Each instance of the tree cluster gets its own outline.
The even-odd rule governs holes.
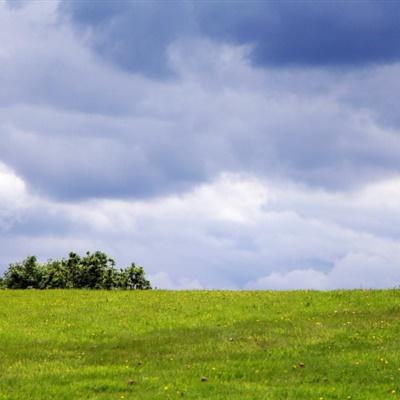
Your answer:
[[[50,260],[46,263],[38,263],[36,256],[29,256],[21,262],[10,264],[8,269],[0,280],[0,287],[12,289],[58,289],[73,288],[96,289],[117,289],[140,290],[151,289],[151,284],[146,278],[143,268],[132,263],[129,267],[122,269],[116,269],[114,260],[102,252],[98,251],[93,253],[88,252],[83,257],[73,252],[69,254],[68,258],[59,260]]]

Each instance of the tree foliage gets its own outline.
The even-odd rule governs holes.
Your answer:
[[[46,263],[42,264],[38,262],[36,256],[30,256],[19,262],[11,264],[3,277],[0,277],[0,287],[12,289],[55,289],[74,288],[97,289],[118,289],[141,290],[151,289],[151,284],[147,279],[143,268],[132,263],[129,267],[121,269],[116,269],[114,260],[102,252],[98,251],[93,253],[87,252],[83,257],[73,252],[69,253],[68,258],[59,260],[50,260]]]

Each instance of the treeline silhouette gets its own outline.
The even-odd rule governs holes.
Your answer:
[[[80,256],[74,252],[70,252],[68,258],[57,260],[50,260],[46,263],[39,263],[35,256],[30,256],[19,262],[10,264],[8,269],[0,279],[0,287],[11,289],[65,289],[69,288],[90,289],[107,289],[146,290],[152,288],[149,280],[146,279],[145,273],[143,268],[132,263],[129,267],[121,269],[115,268],[115,261],[106,254],[99,251],[93,253],[87,252],[84,256]]]

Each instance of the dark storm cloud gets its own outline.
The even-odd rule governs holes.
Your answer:
[[[360,1],[323,1],[319,2],[309,1],[294,1],[270,2],[262,1],[234,3],[227,1],[209,3],[201,9],[201,25],[205,32],[229,41],[254,44],[253,58],[257,64],[264,65],[309,65],[313,66],[328,65],[352,65],[396,61],[400,56],[400,27],[399,23],[400,13],[400,2]]]
[[[203,165],[200,158],[183,149],[193,147],[193,138],[189,136],[180,138],[175,141],[168,140],[174,133],[169,123],[158,123],[133,118],[121,123],[120,119],[98,121],[92,116],[83,117],[28,108],[7,109],[7,115],[3,114],[5,125],[1,130],[2,135],[0,153],[1,160],[10,166],[25,179],[31,190],[38,193],[66,200],[101,197],[122,197],[131,196],[140,198],[159,195],[187,189],[195,183],[207,179],[207,166]],[[40,118],[44,119],[48,124],[43,124]]]
[[[396,174],[400,170],[396,107],[384,107],[383,99],[396,105],[399,69],[397,65],[347,70],[345,74],[328,68],[255,68],[248,60],[248,49],[235,44],[254,42],[256,59],[261,45],[261,27],[279,25],[288,35],[295,26],[301,43],[303,32],[294,22],[309,14],[315,19],[327,18],[333,23],[324,25],[336,36],[332,26],[362,26],[360,20],[378,26],[384,19],[390,27],[389,6],[373,2],[364,3],[360,14],[355,11],[360,3],[304,3],[304,8],[292,3],[257,2],[244,3],[206,2],[118,2],[64,2],[54,11],[55,3],[28,2],[24,7],[0,9],[0,28],[4,42],[0,50],[0,159],[25,180],[31,191],[62,200],[79,200],[91,198],[146,198],[181,192],[213,179],[223,172],[245,172],[259,176],[299,182],[329,189],[347,189]],[[119,63],[119,58],[106,52],[120,49],[127,60],[126,68],[160,76],[161,70],[147,69],[150,64],[164,69],[157,55],[164,54],[170,71],[178,79],[158,80],[116,68],[92,50],[88,43],[95,43],[98,51]],[[72,20],[94,30],[82,37],[71,27],[69,18],[60,22],[60,9],[63,16],[72,15]],[[321,27],[319,34],[323,39],[328,34]],[[141,48],[143,34],[149,42]],[[338,60],[345,59],[343,52],[337,55]],[[271,19],[271,24],[263,23],[265,18]],[[366,44],[370,38],[365,30]],[[382,120],[391,127],[381,126]]]
[[[326,1],[322,2],[302,1],[269,2],[265,1],[220,1],[208,2],[184,1],[64,1],[59,7],[65,15],[71,16],[73,22],[82,29],[89,28],[93,31],[92,42],[97,51],[108,59],[128,70],[140,72],[150,76],[164,77],[172,73],[167,62],[167,47],[175,40],[182,37],[203,36],[234,44],[244,44],[252,46],[251,58],[258,66],[353,66],[369,64],[394,62],[400,58],[400,3],[395,1]]]
[[[114,62],[129,70],[142,72],[151,77],[164,76],[171,74],[167,67],[167,54],[166,50],[169,44],[184,34],[193,32],[195,28],[195,20],[192,14],[193,8],[191,3],[183,1],[118,1],[97,1],[62,2],[60,6],[61,10],[71,15],[73,21],[83,28],[93,28],[93,44],[98,52]]]

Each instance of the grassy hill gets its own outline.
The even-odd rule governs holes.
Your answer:
[[[258,292],[196,291],[174,292],[157,291],[131,292],[81,291],[68,290],[64,291],[0,291],[0,399],[208,399],[395,399],[400,397],[400,291],[392,290],[385,291],[285,292]]]

